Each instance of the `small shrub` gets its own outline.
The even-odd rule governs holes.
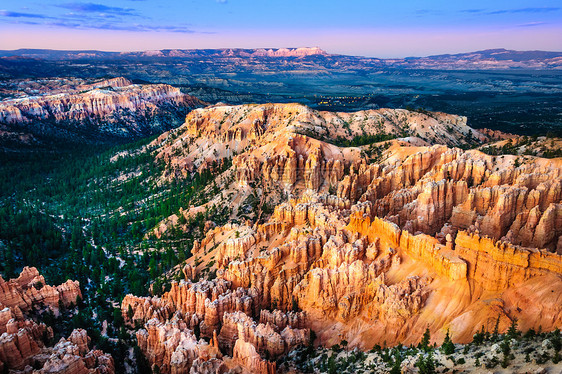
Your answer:
[[[492,358],[488,360],[485,364],[485,367],[489,369],[495,368],[499,362],[499,360],[496,356],[492,356]]]
[[[426,357],[422,356],[421,355],[415,365],[419,369],[419,373],[422,374],[431,374],[436,373],[436,366],[435,361],[433,357],[431,350],[427,355]]]

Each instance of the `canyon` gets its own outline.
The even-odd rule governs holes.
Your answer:
[[[558,113],[562,107],[560,96],[562,90],[560,70],[562,52],[518,51],[502,49],[484,50],[465,53],[403,58],[384,58],[335,54],[314,48],[215,49],[168,49],[132,52],[29,50],[0,51],[0,86],[0,99],[3,95],[2,86],[14,79],[16,85],[22,80],[68,79],[105,80],[109,74],[145,84],[170,84],[204,101],[215,104],[221,102],[231,104],[280,102],[287,103],[298,102],[320,110],[348,112],[369,109],[394,108],[422,108],[426,110],[460,114],[468,117],[473,128],[489,128],[527,135],[554,133],[560,138]],[[176,126],[182,124],[182,119],[177,119]]]
[[[431,343],[441,343],[448,332],[456,343],[469,343],[480,330],[505,332],[515,320],[522,330],[549,331],[562,327],[562,158],[544,158],[525,153],[510,155],[489,155],[475,148],[482,144],[511,138],[508,134],[470,128],[463,116],[397,109],[380,109],[348,113],[318,111],[299,104],[276,104],[227,106],[219,104],[190,112],[181,126],[158,137],[150,144],[162,169],[161,182],[181,179],[210,170],[215,173],[213,184],[203,190],[209,197],[205,204],[186,207],[160,223],[152,235],[165,236],[167,232],[187,230],[186,222],[198,212],[228,206],[228,224],[204,223],[204,237],[194,243],[190,257],[163,277],[169,288],[160,296],[126,296],[121,305],[122,317],[135,334],[138,345],[154,371],[162,373],[221,373],[230,370],[271,373],[278,371],[276,360],[299,346],[347,344],[365,351],[374,347],[417,344],[426,330],[431,333]]]

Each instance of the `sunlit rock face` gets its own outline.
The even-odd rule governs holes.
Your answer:
[[[562,160],[535,157],[489,156],[477,150],[464,151],[454,146],[487,141],[490,135],[468,128],[465,118],[438,113],[431,116],[400,110],[384,110],[353,113],[318,112],[297,104],[271,105],[217,106],[190,112],[183,126],[154,140],[159,159],[166,167],[163,178],[178,178],[231,161],[215,180],[220,192],[207,205],[228,205],[232,211],[230,218],[237,219],[249,195],[272,206],[270,213],[248,212],[244,220],[220,226],[206,224],[206,236],[192,247],[193,257],[180,266],[185,279],[174,283],[162,297],[140,298],[129,294],[122,303],[123,318],[132,326],[137,325],[139,345],[151,364],[166,373],[231,368],[238,367],[251,372],[275,372],[275,359],[297,346],[309,344],[313,330],[319,343],[329,346],[347,339],[350,345],[369,350],[374,344],[416,344],[428,326],[435,341],[441,341],[449,329],[455,342],[468,342],[482,326],[491,331],[499,318],[499,329],[503,331],[516,318],[522,328],[550,330],[562,326],[562,291],[561,190]],[[363,134],[374,135],[384,133],[400,137],[358,147],[343,147],[333,144],[336,138],[350,141]],[[162,231],[174,225],[178,217],[162,222]],[[180,213],[189,216],[203,207],[191,207]]]
[[[114,363],[112,357],[99,350],[90,350],[90,339],[84,329],[75,329],[68,338],[61,338],[59,342],[52,346],[46,346],[47,342],[53,338],[53,331],[51,326],[35,322],[31,315],[38,308],[46,308],[58,315],[60,306],[71,307],[81,295],[78,282],[70,280],[63,284],[56,287],[46,285],[43,277],[38,272],[36,268],[25,267],[18,278],[6,281],[0,278],[0,369],[16,374],[21,373],[63,373],[67,374],[90,373],[109,374],[114,373]]]
[[[74,141],[79,140],[93,142],[131,138],[163,131],[181,124],[181,115],[186,113],[191,109],[205,104],[194,97],[184,94],[177,88],[163,84],[145,85],[135,84],[124,78],[115,78],[95,83],[70,86],[65,90],[59,87],[52,93],[48,91],[36,96],[26,96],[4,100],[0,104],[0,141],[3,130],[6,134],[15,133],[35,139],[56,139],[60,141]]]
[[[76,303],[77,298],[82,298],[82,296],[78,282],[69,280],[67,282],[55,287],[46,284],[44,279],[35,267],[24,267],[18,278],[6,281],[0,276],[0,303],[4,306],[10,308],[17,308],[23,312],[27,312],[35,305],[41,305],[47,307],[57,314],[61,305],[68,307]]]

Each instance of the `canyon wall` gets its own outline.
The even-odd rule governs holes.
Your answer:
[[[70,140],[102,141],[115,138],[128,138],[146,135],[176,127],[182,123],[183,116],[193,108],[201,106],[205,104],[194,97],[184,94],[177,88],[165,84],[145,85],[134,84],[123,78],[116,78],[100,82],[69,87],[65,90],[57,89],[54,93],[47,92],[37,95],[4,100],[0,102],[0,129],[10,132],[26,134],[45,141],[49,139]]]

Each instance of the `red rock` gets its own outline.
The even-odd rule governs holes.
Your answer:
[[[139,344],[152,364],[161,364],[169,373],[174,344],[162,345],[156,337],[166,325],[184,323],[178,330],[188,335],[193,330],[212,340],[210,347],[234,358],[226,366],[242,365],[246,370],[266,372],[276,370],[268,358],[276,358],[298,344],[308,344],[311,330],[315,331],[319,343],[329,345],[348,340],[351,346],[369,349],[375,344],[417,344],[427,326],[438,343],[449,327],[456,342],[468,342],[476,331],[500,315],[500,330],[504,331],[514,317],[524,326],[562,327],[562,308],[552,301],[562,297],[562,288],[554,287],[552,299],[547,299],[545,279],[553,281],[562,276],[561,256],[553,252],[562,251],[561,233],[562,161],[529,157],[515,165],[515,156],[493,157],[477,151],[448,147],[461,144],[469,131],[465,118],[437,113],[434,118],[401,110],[382,110],[351,113],[316,112],[298,104],[267,105],[219,106],[194,111],[187,116],[185,124],[172,134],[165,134],[152,144],[158,148],[158,158],[166,163],[165,178],[179,178],[205,169],[217,161],[232,157],[232,167],[215,179],[222,193],[205,206],[188,208],[190,213],[227,203],[232,209],[232,218],[239,216],[249,195],[275,206],[272,215],[247,211],[244,223],[209,227],[204,238],[194,244],[193,253],[205,263],[199,264],[192,258],[182,265],[187,281],[172,284],[171,290],[160,298],[126,297],[121,306],[127,323],[137,320],[146,327],[138,335]],[[361,147],[338,147],[320,139],[352,138],[364,134],[403,132],[402,124],[407,124],[415,136],[387,142],[386,150],[380,152],[370,145]],[[209,361],[205,349],[192,356],[177,353],[177,372]],[[528,313],[517,310],[531,299],[535,306]],[[484,141],[488,136],[473,130],[473,137]],[[379,158],[376,163],[364,155],[371,151]],[[538,290],[539,298],[529,298],[528,290]],[[207,280],[210,268],[217,279]],[[218,360],[208,367],[222,367]]]
[[[46,347],[45,343],[54,336],[52,328],[42,324],[38,324],[31,319],[29,315],[37,304],[48,307],[58,313],[59,302],[65,306],[69,306],[76,301],[76,297],[81,296],[78,282],[69,281],[57,287],[46,285],[43,278],[36,269],[25,267],[17,279],[6,281],[0,278],[0,307],[6,306],[0,312],[0,367],[12,370],[21,370],[32,363],[42,365],[36,373],[95,374],[114,374],[114,367],[112,357],[100,351],[90,351],[88,347],[89,339],[85,330],[79,329],[73,331],[67,340],[63,338],[53,347]]]

